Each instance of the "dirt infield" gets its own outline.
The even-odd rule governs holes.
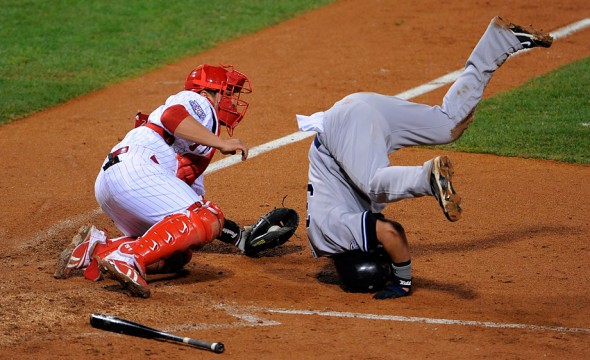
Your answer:
[[[0,358],[162,359],[166,358],[297,359],[471,358],[514,359],[549,358],[590,359],[590,200],[590,167],[543,161],[459,153],[450,153],[457,167],[456,186],[463,198],[464,218],[456,223],[448,223],[431,197],[392,204],[385,213],[404,224],[412,247],[416,291],[410,298],[377,302],[368,295],[344,293],[339,287],[329,260],[311,258],[303,225],[288,244],[255,260],[241,255],[228,246],[215,243],[195,255],[183,274],[153,278],[151,299],[130,298],[110,279],[95,284],[78,277],[60,281],[52,278],[56,256],[83,223],[92,222],[118,236],[110,221],[98,210],[93,191],[95,177],[106,152],[131,128],[136,110],[151,111],[169,95],[180,89],[189,70],[198,63],[232,63],[252,77],[254,88],[250,111],[235,133],[253,147],[297,131],[294,114],[306,114],[325,109],[342,96],[358,90],[397,94],[460,68],[492,17],[499,14],[514,21],[552,31],[590,16],[587,0],[525,4],[504,0],[492,1],[402,2],[371,0],[345,0],[150,73],[0,128],[2,158],[0,235],[2,239],[0,290]],[[207,197],[221,205],[228,217],[246,225],[282,202],[305,215],[308,138],[210,174],[206,177]],[[508,61],[490,83],[486,96],[517,86],[530,78],[590,55],[590,28],[556,41],[551,49],[537,49]],[[218,355],[172,343],[128,337],[95,330],[88,323],[92,312],[108,313],[196,339],[225,342],[226,353]],[[421,149],[403,149],[391,158],[398,164],[420,164],[441,152]],[[440,103],[445,87],[413,100],[433,104]]]

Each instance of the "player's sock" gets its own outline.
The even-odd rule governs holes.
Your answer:
[[[393,272],[391,284],[390,284],[375,294],[373,298],[378,300],[391,299],[408,296],[411,294],[412,282],[412,273],[411,260],[401,263],[392,263]]]

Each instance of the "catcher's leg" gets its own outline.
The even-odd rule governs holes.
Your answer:
[[[93,257],[97,254],[101,253],[105,256],[119,247],[123,242],[134,241],[136,238],[125,237],[114,239],[108,239],[106,232],[98,229],[94,225],[88,224],[81,227],[70,243],[60,254],[57,261],[54,277],[58,279],[64,279],[70,277],[76,270],[84,270],[84,276],[88,279],[96,281],[101,279],[100,273],[98,269],[96,261],[93,261]]]
[[[147,269],[150,265],[158,263],[162,260],[191,249],[198,249],[210,242],[218,236],[224,224],[224,215],[216,205],[210,203],[202,204],[198,202],[194,208],[168,216],[153,226],[142,236],[132,243],[126,243],[122,245],[115,251],[98,261],[101,271],[109,274],[127,288],[133,296],[150,297],[150,290],[146,280]]]
[[[68,244],[58,257],[56,265],[56,269],[53,276],[58,279],[63,279],[71,276],[74,270],[84,268],[88,266],[90,262],[90,256],[91,252],[90,247],[92,237],[92,246],[93,248],[97,241],[106,241],[106,234],[92,225],[88,224],[81,227],[73,238],[70,244]]]
[[[146,274],[164,274],[177,273],[181,271],[185,265],[191,261],[193,253],[191,249],[187,249],[186,251],[177,253],[173,255],[166,259],[159,260],[158,262],[146,266]]]

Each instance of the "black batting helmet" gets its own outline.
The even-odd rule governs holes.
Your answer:
[[[351,292],[374,292],[379,290],[385,286],[392,276],[391,260],[382,248],[376,251],[369,253],[358,250],[349,251],[335,256],[333,260],[344,290]]]

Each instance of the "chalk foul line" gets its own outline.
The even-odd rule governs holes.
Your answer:
[[[398,94],[394,96],[407,100],[423,95],[453,82],[463,73],[463,69],[459,69],[424,84]],[[253,148],[249,150],[249,158],[255,157],[269,151],[274,150],[286,145],[300,141],[315,135],[315,132],[302,132],[298,131],[278,139]],[[561,39],[590,26],[590,18],[586,18],[558,29],[550,33],[555,40]],[[241,155],[234,155],[212,163],[205,172],[205,174],[211,173],[236,164],[241,162]],[[534,49],[525,49],[511,55],[508,59],[521,55]]]
[[[590,328],[583,328],[512,323],[501,323],[485,321],[457,320],[449,319],[372,314],[329,311],[301,310],[293,309],[235,306],[221,303],[213,305],[214,309],[224,310],[231,316],[238,318],[237,322],[217,324],[205,323],[192,323],[171,325],[161,330],[169,332],[216,330],[238,328],[265,326],[275,326],[282,325],[281,322],[265,319],[255,313],[273,313],[289,315],[314,316],[360,319],[378,321],[390,321],[412,323],[421,323],[439,325],[455,325],[485,328],[517,329],[533,331],[579,334],[590,334]],[[106,336],[113,334],[95,333],[84,333],[79,335],[87,337]]]
[[[326,317],[364,319],[368,320],[387,321],[434,324],[439,325],[456,325],[486,328],[520,329],[524,330],[541,331],[564,333],[571,333],[590,334],[590,328],[584,328],[540,325],[513,323],[501,323],[485,321],[460,320],[435,318],[372,314],[329,311],[304,310],[275,308],[252,307],[240,307],[217,304],[215,308],[227,310],[228,314],[245,321],[252,326],[258,322],[260,326],[280,325],[280,322],[265,320],[259,316],[251,315],[256,312],[275,313],[289,315],[318,316]]]

